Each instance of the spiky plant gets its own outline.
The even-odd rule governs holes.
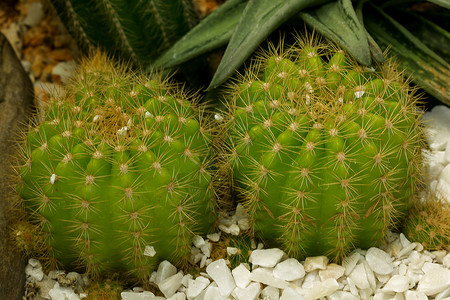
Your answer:
[[[345,52],[329,42],[319,42],[315,36],[307,38],[298,37],[293,46],[283,51],[283,44],[258,56],[245,74],[239,77],[228,91],[225,101],[229,104],[222,131],[226,144],[222,149],[220,172],[228,169],[240,198],[248,212],[252,226],[251,233],[262,238],[269,245],[281,246],[287,253],[300,259],[308,255],[324,254],[337,261],[355,247],[367,248],[381,243],[387,229],[398,226],[410,206],[410,198],[415,191],[421,166],[422,128],[420,119],[421,111],[416,105],[418,99],[392,63],[388,62],[376,69],[363,69]]]
[[[58,261],[65,267],[84,267],[90,274],[95,275],[110,271],[123,271],[139,278],[145,278],[159,259],[170,259],[180,265],[189,258],[191,238],[194,233],[200,234],[207,231],[212,222],[213,198],[211,179],[209,172],[209,151],[210,137],[209,126],[204,116],[206,109],[195,104],[198,99],[194,95],[184,92],[182,88],[156,76],[148,77],[130,72],[126,66],[114,64],[105,55],[97,54],[91,59],[84,60],[63,94],[54,96],[43,113],[43,121],[30,128],[22,145],[17,189],[33,224],[37,224],[43,232],[47,255]]]
[[[157,0],[137,0],[119,1],[103,0],[99,1],[83,0],[49,0],[57,12],[66,27],[73,37],[82,51],[87,55],[98,47],[111,54],[117,55],[121,58],[129,60],[136,64],[147,66],[151,61],[197,24],[198,17],[192,0],[177,0],[173,1]]]
[[[412,208],[408,216],[404,230],[406,236],[413,241],[419,242],[428,250],[450,250],[450,204],[442,196],[429,192],[423,201],[417,201]]]

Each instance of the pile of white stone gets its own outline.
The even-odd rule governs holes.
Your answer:
[[[377,300],[388,299],[408,300],[413,299],[450,299],[450,255],[447,250],[428,252],[418,243],[408,241],[403,234],[388,233],[385,242],[381,247],[364,250],[357,249],[350,254],[341,265],[330,263],[325,256],[309,257],[300,262],[294,258],[290,258],[280,249],[264,249],[262,244],[257,245],[253,242],[249,263],[243,263],[233,269],[225,258],[213,261],[211,255],[213,244],[219,241],[222,233],[237,235],[248,229],[248,221],[242,206],[238,206],[235,212],[220,217],[219,226],[221,232],[209,235],[205,238],[198,236],[193,240],[191,261],[201,268],[206,267],[206,271],[195,278],[190,274],[185,274],[167,261],[163,261],[155,272],[151,274],[150,283],[159,289],[158,296],[139,287],[121,293],[122,299],[129,300],[150,299],[192,300],[209,300],[232,299],[246,300],[263,299],[297,300],[322,299],[336,300],[371,299]],[[428,128],[425,133],[430,149],[426,153],[430,178],[429,183],[433,191],[439,193],[450,202],[450,108],[439,106],[424,115]],[[45,299],[62,300],[78,300],[87,296],[83,291],[89,283],[88,277],[73,272],[66,274],[60,271],[54,271],[47,275],[42,272],[42,268],[37,260],[31,259],[26,269],[28,286],[32,285],[39,288],[41,297]],[[227,253],[229,257],[238,253],[240,249],[229,247]]]
[[[428,173],[426,178],[428,182],[427,183],[430,188],[431,192],[436,193],[441,196],[449,202],[450,202],[450,108],[445,106],[435,106],[430,113],[429,111],[423,116],[426,126],[425,136],[430,149],[429,151],[425,151],[425,156],[427,160],[427,169]]]

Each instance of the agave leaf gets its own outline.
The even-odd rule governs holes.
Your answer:
[[[447,0],[428,0],[428,2],[430,2],[440,6],[444,7],[448,9],[450,9],[450,2]]]
[[[417,38],[403,26],[379,8],[372,6],[369,12],[365,14],[365,24],[367,29],[381,47],[390,48],[390,51],[397,55],[401,66],[407,73],[411,75],[413,81],[439,100],[450,106],[450,65],[436,53]]]
[[[331,0],[286,0],[282,1],[266,0],[252,0],[247,4],[234,33],[231,38],[228,46],[208,89],[215,88],[221,84],[245,61],[264,39],[280,25],[301,10],[306,8],[323,4]]]
[[[305,11],[300,13],[300,17],[308,24],[316,30],[328,38],[338,43],[353,55],[357,61],[364,65],[371,65],[371,54],[367,37],[364,28],[359,21],[353,8],[351,0],[340,0],[322,6],[318,9]]]
[[[178,41],[167,51],[157,59],[155,61],[152,67],[161,68],[169,68],[185,62],[226,44],[230,39],[238,23],[247,2],[246,0],[229,0],[219,7],[206,17],[195,27]]]
[[[383,52],[379,46],[368,32],[364,26],[362,9],[364,3],[368,0],[363,0],[358,2],[357,6],[355,11],[359,22],[361,24],[364,31],[366,35],[370,52],[371,53],[371,57],[374,62],[379,64],[384,63],[385,59]]]

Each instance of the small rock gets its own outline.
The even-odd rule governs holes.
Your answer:
[[[422,292],[417,291],[413,291],[407,290],[404,295],[406,300],[428,300],[428,297]]]
[[[282,289],[286,288],[289,284],[285,281],[281,279],[273,277],[272,269],[264,268],[259,268],[252,271],[249,278],[252,281],[259,282],[263,284],[272,286],[278,288]]]
[[[343,260],[342,265],[345,269],[345,275],[347,275],[347,276],[352,272],[354,268],[362,257],[360,253],[353,251],[355,252],[353,252]]]
[[[329,296],[330,295],[338,290],[339,286],[339,285],[335,279],[330,278],[323,281],[314,282],[310,289],[303,289],[302,287],[301,291],[297,291],[301,294],[303,294],[306,299],[316,299]]]
[[[314,257],[307,257],[305,260],[304,264],[304,268],[306,272],[310,272],[314,270],[320,269],[321,270],[325,270],[329,260],[328,259],[326,256],[318,256]]]
[[[218,233],[208,234],[207,237],[210,241],[214,242],[218,242],[220,239],[221,234],[220,232]]]
[[[43,6],[41,2],[34,2],[32,3],[31,3],[26,17],[24,21],[23,21],[25,25],[27,25],[31,27],[39,24],[41,21],[44,15]]]
[[[359,263],[353,270],[349,277],[350,277],[355,284],[359,289],[366,289],[370,288],[370,286],[365,269],[364,265],[363,263]]]
[[[231,224],[233,225],[229,226],[229,230],[232,235],[237,236],[239,235],[240,231],[240,227],[236,224]]]
[[[160,290],[164,295],[167,298],[173,296],[175,293],[180,287],[182,285],[181,282],[183,278],[183,274],[180,272],[176,274],[162,280],[158,286]]]
[[[188,285],[186,292],[186,296],[189,298],[194,298],[198,296],[210,283],[209,279],[206,278],[202,276],[198,276],[195,280],[190,279]]]
[[[224,259],[220,259],[213,262],[207,266],[206,271],[209,276],[216,282],[219,288],[220,294],[223,296],[228,297],[235,288],[236,286],[233,276]]]
[[[220,294],[220,291],[218,287],[212,284],[207,287],[203,296],[203,300],[222,300],[229,299],[224,297]]]
[[[154,300],[156,299],[155,295],[151,292],[147,291],[141,292],[140,293],[136,292],[124,291],[126,292],[122,292],[121,295],[122,300]]]
[[[432,296],[437,294],[441,292],[450,287],[450,270],[441,266],[442,265],[431,263],[425,263],[422,269],[425,274],[420,280],[417,287],[417,291],[422,292],[428,296]]]
[[[34,281],[40,281],[43,279],[44,275],[43,270],[42,272],[42,267],[36,268],[29,264],[25,267],[25,271],[26,275],[30,276],[30,279]]]
[[[199,249],[203,246],[205,245],[205,240],[200,236],[197,235],[193,237],[192,241],[195,247],[199,248]]]
[[[328,299],[331,300],[359,300],[359,297],[356,296],[349,292],[341,291],[337,291],[328,296]]]
[[[283,251],[277,248],[273,248],[271,249],[259,249],[252,251],[250,258],[250,262],[254,265],[270,268],[274,267],[281,259],[283,257],[284,253]]]
[[[337,280],[338,279],[342,276],[344,275],[345,269],[345,268],[341,266],[334,263],[332,263],[327,265],[325,270],[320,270],[319,273],[319,277],[320,277],[322,281],[326,279],[332,278]]]
[[[261,292],[261,287],[259,283],[254,282],[250,284],[245,288],[243,288],[237,287],[234,291],[235,295],[238,300],[257,300]]]
[[[169,261],[165,260],[159,264],[158,269],[156,273],[155,283],[158,285],[165,279],[174,275],[178,272],[177,271],[176,267],[172,265]]]
[[[241,263],[240,265],[232,270],[232,274],[234,278],[235,282],[238,287],[243,288],[247,287],[250,282],[250,278],[249,280],[250,275],[250,271]]]
[[[280,298],[278,299],[283,300],[301,300],[305,299],[303,296],[298,293],[293,289],[289,287],[288,287],[284,289]]]
[[[391,277],[391,278],[386,284],[383,288],[382,290],[388,292],[393,292],[402,293],[408,290],[409,286],[410,280],[408,277],[400,275],[395,275]]]
[[[147,246],[149,245],[145,246],[144,252],[143,255],[146,256],[152,257],[155,256],[156,252],[153,246]]]
[[[376,274],[386,275],[392,273],[393,269],[393,266],[391,258],[387,253],[380,249],[373,247],[369,249],[368,248],[366,255],[366,260],[373,272],[378,273]]]
[[[176,293],[172,296],[166,299],[169,300],[186,300],[186,294],[181,292],[178,292]]]
[[[262,299],[265,300],[278,300],[280,296],[280,294],[279,289],[276,288],[271,286],[267,286],[262,290],[261,295]]]
[[[297,259],[293,258],[289,258],[277,264],[274,269],[273,272],[274,277],[284,280],[288,281],[292,281],[300,279],[304,277],[305,275],[305,270],[303,266]]]
[[[65,299],[72,300],[80,300],[79,296],[70,288],[68,287],[61,287],[58,282],[56,282],[53,288],[48,293],[52,300],[53,299],[62,299],[67,300]]]

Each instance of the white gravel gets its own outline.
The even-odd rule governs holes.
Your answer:
[[[372,299],[376,300],[395,299],[401,300],[418,299],[450,299],[450,255],[448,251],[426,251],[421,244],[409,240],[402,234],[388,232],[384,244],[378,248],[373,247],[367,250],[356,249],[339,265],[329,262],[326,256],[309,257],[302,261],[290,258],[280,249],[264,249],[261,244],[254,248],[250,257],[251,266],[243,263],[231,270],[229,262],[223,259],[213,261],[210,257],[213,242],[218,242],[222,234],[218,232],[204,237],[194,237],[192,248],[192,261],[202,267],[206,266],[206,273],[201,273],[196,278],[177,269],[168,261],[163,261],[150,277],[150,284],[157,286],[164,297],[156,295],[139,287],[122,292],[122,299],[131,300],[150,299],[193,300],[214,300],[227,299],[250,300],[262,299],[271,300],[295,300],[324,299],[335,300]],[[439,193],[450,202],[450,107],[438,106],[424,116],[428,126],[426,137],[431,151],[425,151],[428,163],[427,167],[431,177],[428,182],[434,192]],[[67,274],[54,271],[47,275],[43,273],[39,261],[31,258],[25,270],[28,282],[32,282],[41,287],[41,296],[45,299],[64,300],[68,299],[73,300],[84,298],[83,288],[89,283],[87,276],[71,273]],[[221,231],[234,235],[249,228],[242,206],[238,206],[234,214],[222,216],[219,227]],[[237,249],[229,247],[228,254],[237,253]]]

